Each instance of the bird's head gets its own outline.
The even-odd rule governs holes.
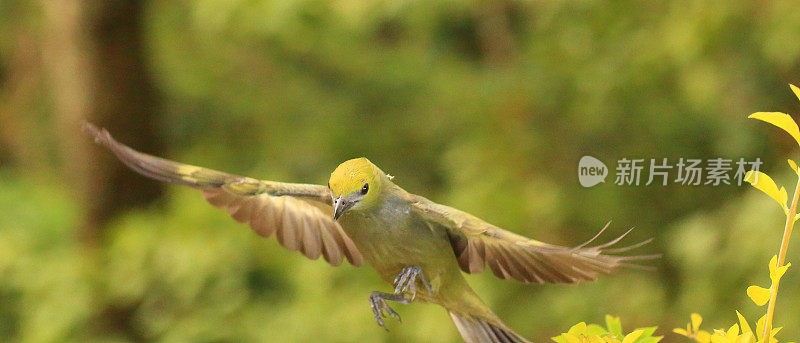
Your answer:
[[[363,210],[371,208],[376,205],[382,188],[382,182],[383,172],[376,166],[367,159],[362,157],[346,161],[340,164],[332,173],[329,182],[329,187],[333,194],[334,219],[338,219],[345,212],[351,210]]]

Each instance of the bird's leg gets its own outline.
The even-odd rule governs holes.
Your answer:
[[[371,307],[378,325],[388,331],[383,320],[387,315],[402,321],[398,313],[388,306],[386,299],[404,304],[407,304],[411,301],[407,299],[401,294],[392,294],[374,291],[369,298],[370,305]]]
[[[406,292],[410,293],[410,300],[413,301],[416,294],[416,280],[418,276],[428,293],[428,294],[432,294],[431,286],[423,274],[421,267],[417,266],[404,267],[401,272],[397,276],[394,281],[395,288],[394,291],[395,294],[402,294]]]
[[[393,294],[374,291],[371,295],[369,300],[375,319],[379,325],[388,331],[385,325],[383,318],[389,316],[402,321],[398,313],[388,306],[385,300],[389,300],[404,304],[408,304],[415,299],[416,291],[416,279],[419,278],[420,282],[425,286],[429,294],[432,294],[431,286],[423,274],[421,267],[418,266],[404,267],[401,272],[398,274],[393,283],[396,286]],[[411,298],[404,297],[407,292]]]

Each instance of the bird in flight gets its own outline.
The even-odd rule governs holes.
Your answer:
[[[463,339],[470,343],[530,342],[504,324],[468,285],[461,272],[479,273],[487,267],[499,278],[531,283],[573,283],[595,280],[599,274],[608,274],[621,266],[637,266],[629,262],[657,258],[658,255],[621,256],[617,254],[648,244],[650,240],[625,247],[614,247],[628,232],[603,245],[590,245],[609,225],[588,241],[575,247],[551,245],[504,230],[467,213],[407,192],[393,182],[391,177],[364,157],[345,161],[334,170],[327,185],[287,183],[254,179],[172,161],[142,153],[118,142],[104,129],[85,122],[83,128],[95,141],[111,150],[121,162],[140,174],[158,180],[186,185],[200,190],[209,204],[226,210],[236,221],[249,224],[252,230],[263,237],[274,235],[282,246],[314,260],[321,256],[334,267],[346,260],[357,268],[366,262],[376,270],[382,279],[394,286],[391,292],[372,292],[368,299],[377,324],[385,329],[384,318],[401,318],[389,305],[389,301],[404,304],[419,300],[440,305],[447,310]]]

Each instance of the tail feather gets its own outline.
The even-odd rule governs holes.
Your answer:
[[[461,314],[453,312],[449,312],[459,332],[466,343],[531,343],[529,341],[501,323],[490,323],[489,321],[467,314]]]

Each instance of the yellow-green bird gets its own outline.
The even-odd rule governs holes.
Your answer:
[[[391,177],[365,158],[351,159],[339,165],[332,173],[327,186],[258,180],[176,162],[138,152],[114,140],[108,132],[86,122],[84,129],[134,171],[154,179],[187,185],[199,189],[210,204],[227,210],[236,221],[247,223],[259,235],[268,237],[274,234],[281,245],[292,251],[298,251],[311,259],[322,257],[335,267],[346,259],[354,266],[361,266],[365,260],[383,279],[394,286],[392,293],[372,292],[369,302],[376,321],[383,328],[386,316],[400,318],[386,301],[408,304],[416,299],[440,305],[446,308],[465,342],[529,342],[502,322],[468,285],[462,274],[481,272],[487,265],[497,277],[531,283],[574,283],[596,279],[599,274],[607,274],[629,261],[654,258],[658,256],[624,256],[612,255],[646,244],[649,240],[628,247],[611,249],[625,234],[603,245],[588,246],[602,231],[588,242],[572,248],[547,244],[506,231],[467,213],[407,192],[393,182]]]

